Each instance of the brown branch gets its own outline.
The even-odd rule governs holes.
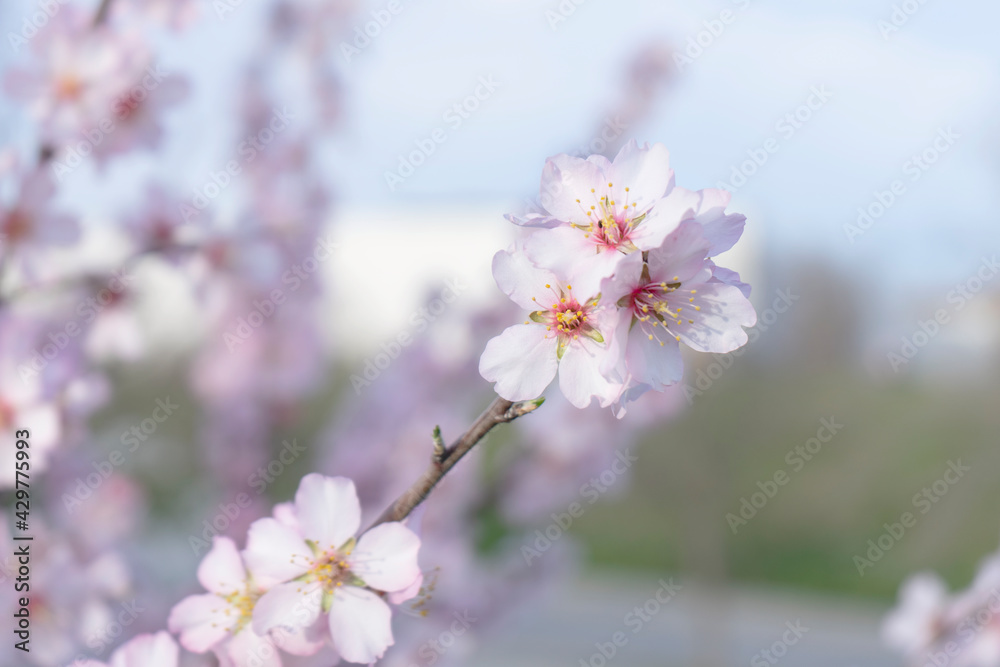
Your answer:
[[[112,4],[112,0],[102,0],[93,19],[93,26],[96,27],[104,23],[109,13],[110,8]]]
[[[447,448],[440,448],[440,431],[435,429],[435,446],[429,469],[408,489],[393,502],[372,525],[372,527],[388,522],[401,521],[423,502],[438,483],[457,463],[465,455],[483,439],[491,429],[500,424],[508,423],[537,409],[543,402],[544,398],[514,403],[498,396],[465,433]]]

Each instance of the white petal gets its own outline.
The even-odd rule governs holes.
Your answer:
[[[394,592],[406,589],[421,575],[417,560],[421,539],[411,530],[401,523],[392,522],[379,525],[362,535],[348,560],[351,571],[361,578],[368,586],[381,591]]]
[[[742,235],[746,220],[745,215],[734,213],[726,215],[724,212],[731,198],[731,194],[727,191],[719,189],[705,189],[699,192],[701,199],[699,203],[696,220],[704,227],[704,236],[710,243],[709,256],[715,256],[732,248]]]
[[[586,232],[567,226],[563,226],[550,229],[537,230],[523,240],[523,253],[514,253],[540,267],[544,267],[560,275],[564,275],[581,259],[597,254],[598,247],[585,236]],[[530,298],[528,303],[517,302],[523,307],[529,310],[537,310],[539,305],[531,303]],[[556,282],[554,274],[551,279],[542,280],[539,286],[543,288],[545,283]],[[549,293],[544,290],[532,291],[531,296],[538,296]],[[496,277],[496,264],[494,264],[494,274]],[[501,280],[497,278],[498,286]],[[534,277],[533,282],[539,282]],[[504,288],[505,293],[510,293]]]
[[[636,226],[630,237],[639,249],[646,251],[655,249],[663,245],[668,235],[675,231],[683,221],[693,219],[695,210],[699,202],[699,197],[698,193],[682,188],[674,188],[667,196],[656,203],[645,219]]]
[[[602,364],[604,366],[608,350],[605,346],[590,340],[581,338],[569,344],[559,365],[559,384],[562,392],[569,402],[578,408],[585,408],[592,402],[592,398],[597,397],[603,407],[609,405],[618,397],[619,387],[601,373]]]
[[[224,667],[230,665],[234,667],[282,667],[282,661],[276,643],[268,637],[257,634],[250,627],[246,627],[231,638],[227,644],[217,649],[216,653]]]
[[[227,602],[215,594],[188,596],[173,607],[168,620],[168,627],[171,632],[179,634],[181,644],[189,651],[196,653],[204,653],[229,637],[229,631],[233,626],[240,613]],[[227,610],[230,615],[226,615]]]
[[[388,647],[394,643],[391,627],[391,610],[383,600],[370,591],[348,586],[337,591],[334,595],[329,617],[329,627],[335,649],[344,660],[355,663],[368,664],[382,657]]]
[[[637,142],[633,139],[624,146],[616,157],[607,175],[609,182],[614,184],[611,190],[612,199],[619,202],[638,203],[637,210],[645,210],[664,195],[673,184],[673,173],[669,165],[669,152],[663,144],[657,143],[650,146],[639,147]],[[625,192],[626,186],[630,191]]]
[[[321,612],[323,589],[319,584],[295,581],[274,586],[258,600],[254,608],[252,626],[257,634],[263,635],[276,628],[300,629],[313,625]]]
[[[706,255],[710,244],[703,238],[701,226],[691,220],[683,224],[668,236],[662,246],[648,253],[648,265],[653,282],[665,281],[669,282],[678,281],[682,282],[705,279],[710,275],[710,265]]]
[[[536,323],[513,325],[487,343],[479,364],[480,374],[487,380],[495,383],[495,391],[502,397],[512,401],[530,400],[539,397],[555,376],[558,366],[556,337],[548,335],[545,325]]]
[[[757,323],[755,309],[738,288],[720,283],[704,283],[697,286],[693,304],[685,303],[680,319],[680,324],[668,323],[670,330],[680,336],[682,341],[693,349],[703,352],[725,353],[735,350],[747,342],[748,336],[743,327],[750,327]],[[700,311],[691,310],[689,306],[698,306]]]
[[[302,479],[295,497],[296,514],[303,536],[312,541],[325,551],[338,548],[354,536],[360,526],[360,506],[353,481],[343,477],[327,477],[313,472]]]
[[[110,662],[110,667],[177,667],[178,661],[178,646],[167,632],[160,632],[154,635],[139,635],[116,651],[112,656]]]
[[[632,325],[628,335],[626,350],[626,361],[629,372],[640,384],[646,384],[657,390],[680,381],[683,376],[683,363],[678,342],[660,327],[655,328],[660,339],[649,340],[647,330],[637,322]],[[659,345],[662,339],[663,345]]]
[[[213,547],[201,562],[197,571],[198,580],[205,589],[212,592],[227,595],[244,589],[247,576],[240,554],[234,542],[229,537],[217,536],[213,540]]]
[[[244,557],[247,568],[254,578],[256,584],[263,588],[267,588],[276,583],[288,581],[305,573],[311,565],[313,554],[300,534],[290,527],[270,517],[256,520],[250,527]]]
[[[587,224],[588,218],[586,211],[588,207],[607,192],[605,177],[598,165],[590,161],[561,154],[548,159],[543,169],[540,201],[542,205],[551,215],[560,220],[580,224]],[[592,188],[597,193],[591,193]]]
[[[534,311],[544,307],[534,300],[534,296],[541,299],[552,293],[544,285],[556,285],[560,283],[552,272],[539,268],[531,262],[525,252],[519,249],[514,251],[499,251],[494,256],[492,266],[493,275],[499,288],[518,305],[526,310]],[[542,230],[533,234],[528,239],[549,234],[557,230]]]

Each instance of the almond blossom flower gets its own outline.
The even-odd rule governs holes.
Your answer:
[[[34,276],[41,255],[50,247],[70,245],[78,240],[80,233],[76,218],[54,210],[52,204],[56,191],[56,187],[49,172],[35,168],[19,175],[18,193],[9,206],[0,206],[0,257],[21,267],[29,278]]]
[[[309,637],[328,635],[336,652],[346,661],[367,664],[379,659],[394,642],[391,626],[391,610],[383,595],[410,590],[421,574],[417,562],[420,539],[409,528],[398,522],[380,524],[356,538],[361,518],[361,511],[353,481],[342,477],[326,477],[315,473],[304,476],[295,497],[293,517],[260,519],[251,526],[244,558],[248,567],[265,586],[275,583],[257,602],[253,614],[253,630],[261,635],[281,628],[304,629]]]
[[[663,246],[649,252],[646,262],[639,253],[625,258],[613,278],[605,281],[605,294],[628,314],[621,320],[619,333],[625,349],[624,363],[629,379],[637,385],[626,398],[626,402],[648,388],[659,390],[680,380],[684,374],[679,342],[701,352],[725,353],[736,349],[747,342],[748,337],[743,328],[756,324],[756,315],[753,307],[738,287],[726,283],[714,277],[714,265],[708,258],[714,249],[712,241],[705,238],[705,227],[690,219],[668,236]]]
[[[550,217],[535,215],[522,219],[508,217],[515,224],[545,228],[536,230],[525,242],[525,253],[538,264],[563,272],[576,268],[608,278],[622,256],[638,251],[648,251],[660,246],[665,238],[698,204],[698,194],[674,185],[668,150],[661,144],[639,147],[634,139],[623,147],[612,163],[598,154],[585,159],[559,154],[547,161],[543,171],[540,200]]]
[[[168,622],[171,632],[178,633],[185,649],[195,653],[214,652],[222,664],[237,667],[279,667],[282,663],[274,646],[296,655],[311,655],[320,650],[323,642],[310,642],[300,633],[285,633],[275,638],[256,634],[251,624],[254,607],[264,592],[247,569],[234,542],[230,538],[217,536],[210,551],[200,565],[197,574],[199,581],[210,593],[186,597],[172,609]]]
[[[70,667],[177,667],[179,650],[174,640],[165,632],[160,632],[154,635],[140,635],[125,644],[112,654],[109,664],[92,660],[76,661]]]
[[[581,275],[576,288],[570,282],[560,279],[554,272],[534,266],[516,247],[515,251],[498,251],[493,260],[493,273],[499,287],[517,304],[531,313],[525,323],[507,328],[503,333],[488,342],[480,361],[480,373],[487,380],[495,383],[495,390],[502,397],[512,401],[529,400],[539,396],[559,372],[561,391],[574,406],[582,408],[590,404],[593,397],[597,397],[603,407],[611,404],[618,391],[618,385],[605,374],[616,364],[612,336],[616,321],[615,309],[603,306],[592,275]]]
[[[37,59],[24,68],[11,70],[5,80],[7,92],[28,104],[30,110],[41,123],[44,140],[58,148],[71,141],[87,139],[86,132],[101,134],[100,124],[113,121],[113,108],[116,98],[133,83],[148,61],[147,52],[138,35],[92,26],[92,13],[74,6],[66,6],[59,11],[31,43]]]

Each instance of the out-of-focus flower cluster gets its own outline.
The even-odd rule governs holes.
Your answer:
[[[731,194],[714,188],[695,192],[675,186],[667,149],[659,144],[641,147],[633,140],[611,161],[598,154],[585,159],[560,154],[547,161],[542,175],[541,202],[546,212],[508,218],[526,231],[512,249],[497,253],[492,268],[498,285],[517,305],[530,313],[525,323],[512,326],[490,341],[481,359],[480,373],[494,384],[498,394],[510,400],[526,400],[540,395],[558,373],[562,393],[575,407],[585,407],[595,399],[603,406],[616,405],[621,416],[627,404],[650,389],[661,391],[683,378],[680,343],[700,352],[730,353],[748,341],[744,328],[756,324],[756,313],[747,298],[750,289],[733,271],[717,266],[711,258],[731,248],[741,237],[746,217],[725,212]]]
[[[238,140],[200,185],[180,191],[176,175],[152,171],[127,199],[114,189],[114,177],[168,149],[175,114],[183,112],[199,90],[184,72],[164,71],[154,45],[183,37],[219,11],[241,11],[238,3],[197,3],[190,0],[114,0],[95,4],[61,2],[42,28],[17,44],[17,61],[3,76],[3,90],[27,111],[23,142],[0,157],[0,430],[30,429],[32,491],[32,651],[28,655],[0,645],[0,664],[171,667],[178,665],[328,665],[337,660],[405,665],[428,659],[429,639],[462,618],[463,628],[481,630],[502,611],[523,602],[574,561],[572,541],[537,532],[570,504],[622,491],[631,472],[632,450],[646,425],[679,411],[682,398],[670,391],[636,401],[627,425],[595,407],[582,412],[555,396],[541,418],[513,424],[508,448],[470,454],[407,521],[359,531],[427,468],[431,428],[457,435],[490,395],[474,371],[487,334],[515,315],[513,309],[449,314],[468,341],[444,352],[426,336],[408,349],[369,391],[339,405],[317,447],[275,443],[299,422],[308,400],[328,388],[338,357],[322,344],[320,303],[323,267],[339,250],[328,234],[334,187],[317,154],[343,112],[343,87],[328,52],[350,31],[354,1],[281,0],[268,5],[266,38],[246,64],[229,117]],[[189,308],[191,340],[162,359],[148,314],[159,309],[149,276],[177,286]],[[119,433],[115,404],[132,399],[121,368],[155,369],[167,366],[182,397],[163,395]],[[630,200],[644,218],[671,206],[668,170],[631,144],[618,169],[637,169],[633,189],[652,201]],[[531,242],[530,270],[572,274],[574,294],[606,279],[624,280],[626,263],[604,261],[634,249],[619,238],[621,251],[597,258],[577,281],[575,263],[546,265],[556,237]],[[662,68],[641,53],[639,70],[620,101],[627,126],[646,110]],[[300,458],[325,474],[306,474],[294,502],[270,507],[271,484]],[[159,437],[178,420],[190,430],[197,458],[179,463]],[[0,489],[13,489],[16,451],[10,438],[0,441]],[[588,392],[595,381],[575,351],[563,367]],[[306,90],[307,102],[290,110],[276,91],[293,80]],[[587,339],[625,351],[621,322]],[[634,206],[619,228],[633,244],[645,234]],[[684,275],[687,288],[727,276],[715,266]],[[0,591],[0,612],[9,617],[20,604],[6,584]],[[16,561],[4,534],[1,573],[14,578]],[[700,194],[692,194],[693,215],[712,228]],[[189,520],[163,519],[164,494]],[[81,261],[95,237],[101,246],[100,259]],[[560,234],[553,216],[537,232]],[[581,162],[611,170],[612,163],[596,157]],[[458,647],[433,661],[461,660]],[[82,185],[95,199],[67,196]],[[583,234],[575,217],[560,222]],[[409,618],[391,621],[390,606]],[[575,343],[553,347],[554,359]]]
[[[882,628],[885,643],[905,656],[907,665],[915,667],[927,665],[947,665],[955,667],[995,667],[1000,664],[1000,555],[994,554],[983,561],[976,576],[967,590],[950,594],[944,581],[934,573],[923,573],[915,575],[904,584],[900,592],[898,605],[885,620]]]

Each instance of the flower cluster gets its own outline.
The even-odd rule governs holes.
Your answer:
[[[276,648],[293,655],[313,655],[329,644],[344,661],[366,664],[376,661],[393,643],[390,603],[401,603],[417,595],[423,579],[416,560],[421,541],[412,530],[397,522],[381,523],[357,537],[362,515],[354,483],[346,478],[310,474],[303,478],[293,503],[276,506],[273,517],[256,520],[250,528],[246,548],[241,554],[231,538],[215,537],[213,548],[199,566],[198,580],[209,593],[187,597],[174,607],[169,620],[170,630],[179,634],[182,646],[195,653],[214,652],[222,664],[243,667],[255,664],[281,665]]]
[[[899,605],[885,619],[882,632],[885,643],[906,656],[906,665],[946,664],[955,667],[988,667],[1000,664],[1000,554],[993,554],[981,564],[977,575],[969,588],[961,593],[950,594],[944,581],[934,573],[922,573],[914,576],[905,583],[899,594]]]
[[[499,288],[530,314],[524,324],[512,326],[488,343],[480,361],[480,374],[495,385],[496,393],[513,402],[538,397],[558,374],[561,391],[574,406],[584,408],[596,398],[602,407],[617,405],[619,417],[626,405],[650,389],[661,391],[683,378],[680,342],[697,351],[723,353],[737,349],[748,341],[744,328],[756,324],[756,313],[748,300],[749,288],[735,272],[717,266],[711,258],[731,248],[742,235],[746,217],[724,212],[730,200],[728,192],[711,189],[694,192],[675,186],[667,149],[661,144],[640,147],[633,139],[611,162],[599,154],[583,159],[562,154],[549,159],[543,170],[540,201],[545,212],[507,218],[524,230],[512,248],[496,254],[492,269]]]

